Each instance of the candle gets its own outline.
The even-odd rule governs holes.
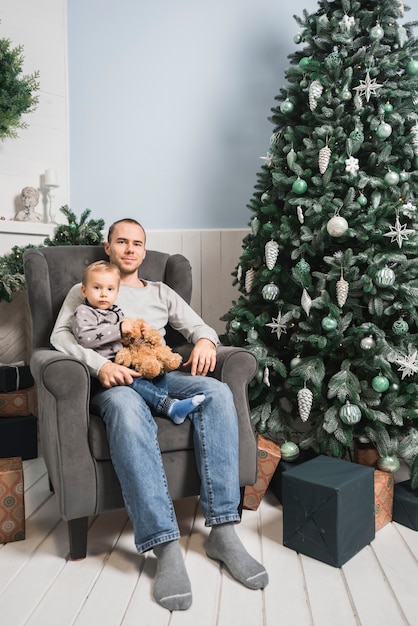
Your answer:
[[[56,185],[57,183],[57,173],[55,169],[46,169],[44,177],[45,185]]]

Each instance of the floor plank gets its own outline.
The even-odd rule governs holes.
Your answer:
[[[268,491],[257,511],[244,510],[241,524],[236,525],[237,533],[251,554],[263,562],[269,574],[270,582],[264,591],[253,591],[236,582],[219,563],[208,558],[204,550],[208,534],[197,498],[189,498],[175,503],[181,536],[181,545],[193,590],[193,605],[188,611],[170,613],[155,602],[152,592],[156,561],[152,551],[140,556],[135,550],[132,526],[124,509],[90,519],[87,559],[75,562],[68,560],[69,551],[67,525],[59,518],[55,498],[50,492],[43,459],[39,458],[24,463],[25,481],[26,540],[0,545],[0,597],[1,623],[23,626],[138,626],[261,626],[296,623],[300,626],[385,626],[399,625],[418,626],[416,583],[418,579],[418,533],[395,523],[388,524],[376,534],[375,540],[340,568],[336,568],[283,547],[282,508],[274,495]]]

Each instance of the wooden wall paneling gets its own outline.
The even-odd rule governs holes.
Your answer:
[[[192,269],[192,277],[193,285],[191,305],[194,310],[200,315],[202,315],[202,267],[201,244],[201,235],[200,231],[192,230],[183,232],[182,241],[181,253],[190,261]]]
[[[220,313],[220,294],[221,292],[220,283],[222,279],[221,266],[221,242],[220,231],[207,230],[201,232],[202,264],[202,318],[219,333],[222,328],[222,324],[219,319]]]

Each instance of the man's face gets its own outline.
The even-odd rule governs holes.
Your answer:
[[[146,256],[145,239],[145,234],[140,226],[127,222],[122,222],[115,225],[110,242],[106,242],[104,248],[109,257],[110,262],[118,267],[122,275],[135,274]]]

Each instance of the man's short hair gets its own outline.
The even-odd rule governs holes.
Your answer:
[[[132,224],[139,226],[142,230],[144,234],[145,239],[146,235],[144,227],[136,220],[132,218],[124,218],[114,222],[109,228],[107,238],[108,243],[110,243],[114,228],[117,225],[124,222]]]

